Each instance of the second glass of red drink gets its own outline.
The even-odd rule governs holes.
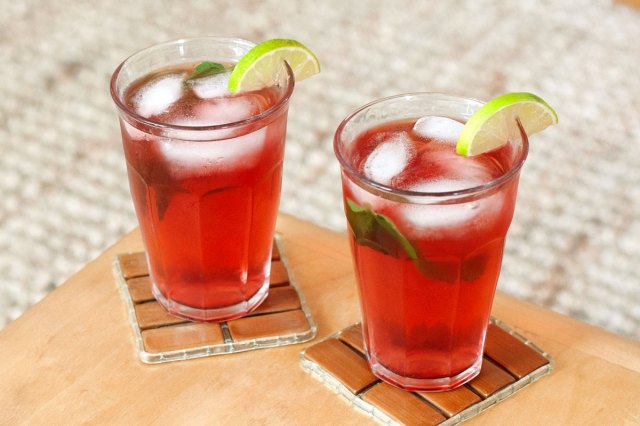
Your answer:
[[[513,216],[520,169],[528,154],[528,140],[520,125],[519,136],[500,148],[481,155],[467,158],[456,154],[456,141],[463,125],[483,103],[474,100],[432,93],[417,93],[381,99],[364,106],[345,119],[336,132],[334,143],[335,153],[341,164],[345,211],[349,227],[349,236],[360,297],[363,331],[368,359],[373,372],[385,381],[409,390],[449,390],[469,381],[479,373],[482,361],[483,345],[501,264],[505,237]]]

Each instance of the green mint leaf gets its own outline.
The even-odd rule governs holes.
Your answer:
[[[405,250],[408,256],[414,260],[419,258],[415,249],[404,235],[402,235],[395,225],[390,219],[383,215],[377,214],[376,213],[375,218],[379,226],[386,230],[387,232],[395,237]]]
[[[459,263],[454,260],[428,260],[420,258],[416,250],[406,237],[400,232],[396,226],[387,216],[376,213],[368,207],[362,206],[346,197],[346,212],[347,220],[358,244],[366,246],[396,258],[408,258],[412,260],[417,270],[427,278],[452,284],[457,282],[461,273],[463,279],[470,280],[483,272],[485,263],[483,259],[473,258],[463,264],[461,272]]]
[[[217,63],[208,61],[204,61],[196,66],[186,79],[188,81],[217,74],[222,73],[226,71],[224,65]]]
[[[346,198],[346,216],[356,240],[359,244],[368,246],[391,256],[399,258],[406,256],[413,260],[418,259],[416,250],[390,219],[384,215],[375,213],[371,209],[359,205],[349,198]]]
[[[364,239],[371,230],[374,222],[373,214],[369,211],[363,208],[353,201],[348,198],[346,198],[347,209],[345,209],[348,222],[357,240]]]

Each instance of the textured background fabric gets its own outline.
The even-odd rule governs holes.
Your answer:
[[[522,174],[517,210],[509,236],[499,288],[508,293],[631,337],[640,338],[640,203],[640,12],[605,0],[550,1],[345,1],[241,0],[104,2],[69,0],[52,1],[0,0],[0,282],[0,327],[18,316],[135,225],[115,111],[107,89],[111,72],[126,57],[139,49],[170,39],[196,35],[227,35],[258,41],[275,37],[296,38],[311,47],[324,66],[321,74],[297,86],[290,109],[281,210],[337,230],[346,229],[340,205],[339,170],[332,152],[332,135],[339,122],[356,107],[382,96],[414,91],[438,91],[483,99],[508,91],[533,91],[557,108],[561,124],[533,137],[530,155]]]

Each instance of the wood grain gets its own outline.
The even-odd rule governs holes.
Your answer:
[[[407,425],[436,425],[446,419],[442,414],[422,400],[415,394],[401,390],[384,382],[381,382],[364,393],[363,399],[368,402],[383,409],[385,413],[397,421]]]
[[[148,267],[146,259],[144,252],[136,252],[138,253],[123,254],[119,256],[121,270],[123,275],[125,279],[128,279],[148,275]]]
[[[136,317],[141,330],[162,326],[187,322],[188,320],[174,316],[165,310],[159,303],[155,301],[135,305],[135,309]]]
[[[640,10],[640,0],[616,0],[616,3],[622,4],[636,9]]]
[[[201,323],[189,323],[168,327],[163,327],[142,331],[142,336],[146,351],[152,353],[157,353],[180,349],[187,349],[209,345],[220,344],[224,342],[223,332],[218,324]]]
[[[518,339],[496,325],[490,324],[487,331],[484,353],[519,379],[540,367],[549,363],[542,355],[530,347],[525,345],[518,344]]]
[[[355,352],[349,347],[340,341],[335,339],[329,339],[314,346],[308,349],[306,353],[306,357],[315,362],[343,383],[351,393],[356,394],[378,380],[372,373],[366,360],[360,355]]]
[[[281,287],[269,288],[269,293],[266,300],[250,314],[253,315],[278,312],[297,309],[301,308],[300,300],[296,291],[292,286],[283,286]]]
[[[19,318],[0,331],[0,424],[190,424],[330,424],[349,425],[376,424],[371,419],[355,410],[299,367],[299,351],[315,342],[277,348],[156,365],[144,365],[137,359],[124,305],[112,275],[112,262],[116,254],[143,250],[139,235],[136,230],[125,237]],[[521,425],[559,424],[634,424],[640,420],[640,344],[497,292],[493,314],[548,351],[556,360],[553,373],[468,422],[472,425],[516,424]],[[318,340],[360,320],[357,295],[348,244],[344,235],[331,232],[287,216],[279,216],[278,228],[290,265],[318,325]]]
[[[361,326],[355,325],[350,327],[345,330],[340,334],[339,339],[357,350],[364,355],[365,351],[364,346],[363,335]]]
[[[271,263],[270,286],[275,287],[280,285],[284,285],[288,284],[288,275],[286,269],[281,261],[275,261]]]
[[[468,383],[468,386],[474,389],[479,394],[486,398],[493,393],[501,389],[510,384],[515,382],[515,379],[508,373],[489,360],[484,358],[480,373],[478,376]]]
[[[460,412],[466,408],[482,400],[481,398],[467,387],[463,386],[453,390],[445,392],[418,392],[419,395],[426,400],[439,409],[449,417]]]
[[[141,277],[133,278],[126,280],[127,285],[132,299],[134,303],[139,303],[147,301],[154,300],[154,298],[151,289],[151,282],[149,276],[143,276]]]
[[[295,310],[265,315],[261,315],[245,317],[229,321],[228,326],[231,337],[235,340],[248,340],[256,338],[271,337],[279,336],[285,334],[302,333],[308,331],[309,325],[303,311],[299,310]]]

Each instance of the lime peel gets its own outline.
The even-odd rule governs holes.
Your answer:
[[[533,94],[525,92],[514,92],[499,96],[491,100],[478,109],[466,123],[459,136],[456,147],[456,151],[459,155],[468,156],[478,155],[504,145],[510,140],[519,136],[518,120],[528,136],[537,133],[558,122],[557,113],[543,99]]]
[[[244,55],[236,65],[229,79],[228,88],[232,93],[256,90],[276,84],[278,80],[278,75],[282,69],[283,61],[287,62],[291,68],[296,81],[304,80],[320,71],[320,64],[316,56],[304,45],[294,40],[286,39],[271,39],[257,45]]]

